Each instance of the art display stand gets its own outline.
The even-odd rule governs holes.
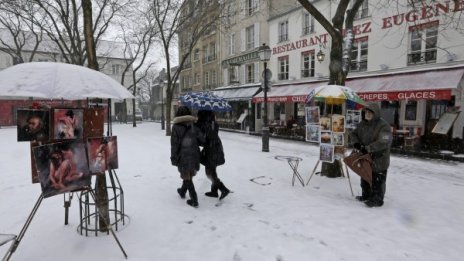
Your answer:
[[[338,161],[342,175],[345,176],[345,172],[346,173],[350,189],[352,196],[354,196],[350,179],[348,168],[346,164],[340,159],[336,159],[334,160]],[[316,170],[319,165],[321,161],[322,160],[318,160],[307,182],[306,181],[306,185],[307,187],[311,179],[316,172]],[[343,166],[345,169],[345,171],[344,172]]]
[[[25,234],[36,213],[42,202],[43,198],[44,198],[42,193],[40,195],[31,212],[19,234],[15,237],[10,247],[3,258],[2,261],[8,261],[16,250],[18,246]],[[112,236],[113,236],[126,259],[127,259],[127,255],[125,251],[117,237],[114,232],[111,225],[99,211],[98,213],[100,214],[100,218],[102,218],[106,224],[107,229],[111,232]],[[96,198],[94,191],[90,188],[87,188],[86,190],[92,197],[94,201]]]
[[[124,192],[115,171],[111,169],[108,172],[111,186],[107,186],[109,196],[108,199],[108,203],[111,207],[109,208],[110,218],[109,222],[117,232],[120,227],[125,225],[129,218],[125,215],[124,208]],[[94,199],[90,197],[90,191],[82,191],[79,196],[80,222],[77,230],[82,235],[88,236],[91,235],[98,236],[99,232],[102,233],[102,230],[99,226],[98,218],[99,216],[99,211],[96,203]],[[108,230],[103,233],[108,234]]]

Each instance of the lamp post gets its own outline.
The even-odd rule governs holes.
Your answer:
[[[268,117],[267,94],[269,86],[268,85],[269,80],[271,76],[269,73],[271,71],[267,69],[267,61],[269,61],[271,54],[271,49],[265,44],[263,44],[259,49],[259,54],[260,60],[264,62],[263,80],[264,84],[263,83],[264,95],[264,111],[263,116],[262,139],[262,151],[265,152],[269,152],[269,136]]]
[[[159,83],[161,92],[161,129],[164,130],[165,130],[165,126],[164,111],[164,82],[161,78]]]

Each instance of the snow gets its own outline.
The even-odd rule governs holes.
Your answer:
[[[463,163],[392,156],[387,182],[385,205],[380,208],[368,208],[352,197],[347,178],[328,178],[314,175],[308,186],[302,187],[298,180],[291,186],[292,172],[287,163],[273,158],[277,155],[302,157],[299,170],[306,182],[317,161],[319,148],[312,144],[270,138],[270,153],[261,152],[261,137],[220,131],[226,154],[226,164],[218,168],[219,177],[233,192],[217,206],[218,200],[204,196],[210,185],[202,167],[194,180],[199,197],[199,209],[191,208],[177,194],[176,189],[181,183],[177,169],[169,163],[169,139],[160,128],[160,124],[143,122],[134,129],[131,124],[113,124],[113,134],[118,136],[119,166],[117,172],[125,193],[125,210],[131,221],[116,233],[130,260],[231,260],[236,261],[267,260],[462,260],[462,247],[464,242],[464,206],[462,202],[464,182]],[[125,260],[123,255],[112,236],[86,237],[77,233],[79,214],[79,203],[76,195],[71,203],[69,225],[64,225],[63,197],[60,195],[44,199],[11,260]],[[29,142],[16,142],[16,128],[0,128],[0,137],[2,148],[0,155],[0,233],[11,234],[19,233],[41,192],[39,184],[31,184]],[[351,172],[351,181],[355,195],[360,195],[359,178]],[[4,256],[11,243],[0,246],[0,256]],[[270,185],[261,185],[250,181],[253,177],[257,183]]]

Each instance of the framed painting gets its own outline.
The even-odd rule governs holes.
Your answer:
[[[343,133],[345,132],[345,116],[336,114],[335,113],[332,117],[332,132]]]
[[[319,124],[320,116],[320,110],[318,106],[308,106],[310,107],[305,107],[306,123],[307,124]]]
[[[321,117],[320,119],[321,131],[324,130],[331,130],[331,118],[329,117]]]
[[[320,143],[323,144],[332,144],[332,133],[331,131],[321,130],[320,133]]]
[[[50,197],[59,194],[83,189],[91,185],[91,178],[86,155],[85,143],[81,141],[65,141],[33,147],[34,156],[36,165],[36,169],[38,174],[38,178],[41,185],[42,191],[44,197]]]
[[[351,129],[355,129],[357,125],[361,122],[361,110],[347,110],[346,117],[346,121],[345,128]]]
[[[330,144],[320,144],[320,161],[333,163],[334,161],[334,146]]]
[[[102,137],[104,134],[104,112],[105,112],[104,108],[89,108],[84,110],[84,139],[90,137]]]
[[[83,117],[84,111],[83,109],[67,108],[53,108],[53,140],[79,139],[83,139]]]
[[[332,144],[336,146],[344,146],[344,133],[340,133],[334,132],[332,134]]]
[[[48,141],[50,137],[49,136],[49,128],[50,130],[49,121],[49,110],[19,109],[16,111],[17,121],[17,141]]]
[[[311,125],[306,125],[306,141],[311,142],[317,143],[320,142],[320,136],[319,138],[320,132],[320,125],[316,125],[310,124]]]
[[[88,156],[89,166],[90,172],[95,174],[102,173],[107,170],[112,169],[118,169],[118,159],[117,140],[117,136],[109,136],[111,137],[106,137],[88,138],[87,141]]]

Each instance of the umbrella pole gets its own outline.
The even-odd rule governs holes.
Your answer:
[[[107,136],[111,136],[112,134],[112,127],[111,110],[111,99],[108,99],[107,102],[108,103],[107,106],[108,109],[107,110],[108,116],[107,114],[108,121],[107,132]]]

